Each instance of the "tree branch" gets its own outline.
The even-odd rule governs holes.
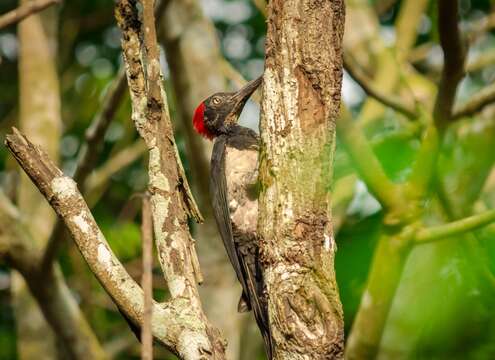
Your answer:
[[[0,30],[10,25],[14,24],[35,13],[39,12],[52,5],[57,4],[61,2],[61,0],[34,0],[24,4],[13,10],[5,14],[0,16]]]
[[[473,115],[482,110],[486,106],[492,104],[495,100],[495,85],[493,83],[480,90],[464,103],[459,105],[455,106],[452,117],[453,121],[454,120],[464,117],[468,117]]]
[[[495,221],[495,209],[488,211],[442,225],[422,229],[417,232],[414,241],[415,239],[416,244],[423,244],[442,239],[447,237],[460,235],[487,225]]]
[[[438,92],[434,107],[433,116],[435,124],[440,131],[446,127],[452,119],[452,110],[458,85],[464,75],[465,50],[462,42],[461,35],[458,25],[458,1],[439,0],[438,5],[438,22],[440,42],[443,51],[444,63]]]
[[[101,146],[106,132],[118,108],[126,89],[126,82],[125,71],[122,67],[117,74],[104,98],[101,110],[95,117],[86,132],[86,141],[82,146],[78,156],[76,169],[74,175],[74,181],[79,184],[80,191],[85,194],[86,180],[94,166],[96,165],[98,156],[101,150]],[[52,231],[50,238],[44,251],[43,261],[40,266],[45,269],[50,266],[57,254],[59,248],[64,238],[64,225],[60,218],[58,218]]]
[[[415,120],[418,115],[414,108],[405,103],[402,99],[391,94],[385,94],[378,88],[374,84],[372,80],[368,78],[366,74],[362,71],[357,63],[350,56],[344,55],[344,68],[349,74],[363,89],[367,94],[383,104],[384,105],[391,108],[404,115],[411,120]]]
[[[132,105],[132,118],[140,135],[144,140],[149,150],[149,190],[151,197],[154,230],[158,256],[161,267],[167,281],[172,299],[183,304],[182,312],[190,318],[183,326],[188,331],[187,336],[183,335],[181,339],[186,346],[187,358],[197,358],[206,350],[215,358],[224,358],[224,345],[217,330],[210,325],[203,312],[197,288],[195,283],[202,280],[194,245],[194,241],[190,235],[187,223],[187,214],[199,220],[201,217],[192,197],[182,168],[175,143],[167,105],[167,98],[162,86],[160,65],[155,30],[152,0],[143,0],[144,24],[139,18],[135,0],[120,0],[116,8],[116,20],[122,32],[122,46]]]
[[[427,195],[433,180],[436,168],[439,152],[440,141],[438,131],[431,118],[431,117],[424,121],[427,125],[422,137],[419,150],[418,151],[411,170],[411,174],[407,182],[407,186],[409,197],[414,200],[422,201]],[[425,116],[430,116],[430,114],[425,114]]]
[[[127,87],[126,74],[124,66],[121,66],[117,74],[110,85],[106,93],[100,110],[92,121],[85,134],[85,142],[82,146],[78,154],[76,169],[74,175],[74,181],[79,185],[81,193],[86,195],[87,180],[93,168],[96,166],[98,157],[100,153],[106,132],[121,102]],[[61,220],[58,217],[44,252],[43,260],[40,266],[43,268],[50,266],[57,254],[59,248],[64,239],[64,231],[65,229]],[[165,8],[168,4],[170,0],[162,0],[155,9],[157,18],[161,18]],[[89,205],[93,204],[90,200]]]
[[[472,59],[469,60],[466,65],[466,72],[470,73],[473,72],[479,71],[486,67],[494,64],[495,62],[495,50],[487,50]]]
[[[74,241],[94,274],[119,308],[137,327],[142,325],[144,309],[144,295],[142,290],[136,282],[131,278],[110,248],[104,236],[101,232],[74,181],[63,174],[41,149],[34,145],[15,128],[13,134],[6,136],[6,145],[21,166],[66,225]],[[184,359],[192,360],[197,358],[196,350],[207,352],[211,351],[207,342],[198,334],[199,330],[182,298],[161,304],[153,302],[152,332],[155,339],[171,351]],[[170,286],[174,289],[174,284],[169,282]]]

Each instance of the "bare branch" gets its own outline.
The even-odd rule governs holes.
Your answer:
[[[15,128],[13,134],[6,136],[6,145],[21,166],[56,212],[63,220],[70,232],[72,237],[90,268],[121,311],[137,326],[142,326],[144,308],[144,295],[142,290],[136,282],[131,278],[110,248],[104,236],[101,232],[74,181],[63,174],[41,149],[34,145]],[[200,336],[201,327],[197,328],[190,326],[198,326],[194,322],[188,305],[184,305],[183,299],[164,304],[153,303],[152,333],[155,339],[176,354],[187,360],[197,359],[197,354],[190,347],[206,352],[211,351],[207,341]],[[169,282],[173,289],[174,284]]]
[[[152,271],[153,261],[152,257],[153,235],[153,231],[151,207],[149,195],[145,194],[142,200],[142,221],[141,225],[142,251],[142,286],[144,294],[144,317],[141,332],[142,351],[141,356],[142,360],[152,360],[153,356],[152,337],[151,325],[152,319],[152,293],[153,289],[152,282]]]
[[[440,130],[445,128],[452,119],[452,110],[458,85],[464,74],[465,49],[462,42],[461,35],[458,25],[458,1],[439,0],[438,5],[438,21],[440,41],[444,56],[444,63],[438,92],[434,108],[433,116],[435,124]]]
[[[57,4],[61,2],[61,0],[34,0],[24,4],[13,10],[5,14],[0,16],[0,29],[16,23],[33,14],[39,12],[52,5]]]
[[[147,149],[142,139],[138,139],[133,143],[117,152],[112,156],[101,166],[93,171],[89,176],[86,181],[85,187],[86,191],[83,195],[87,198],[87,202],[90,207],[94,206],[102,195],[112,176],[113,175],[122,169],[128,166],[137,160],[145,154]]]
[[[495,100],[495,84],[492,83],[476,93],[469,99],[465,103],[455,106],[452,117],[453,120],[458,119],[464,117],[468,117],[473,115],[482,110],[486,106],[492,104]]]
[[[393,109],[412,120],[416,119],[418,115],[414,108],[405,103],[402,99],[391,94],[386,94],[374,85],[372,80],[367,77],[367,76],[350,56],[344,54],[344,68],[349,74],[363,89],[367,94],[383,104],[384,105]]]

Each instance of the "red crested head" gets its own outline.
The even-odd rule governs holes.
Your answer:
[[[212,95],[199,104],[195,111],[193,118],[193,124],[195,131],[206,138],[211,139],[221,135],[228,135],[231,129],[236,126],[241,112],[248,99],[262,82],[262,77],[250,82],[236,92],[229,93],[223,92],[218,92]]]
[[[214,136],[206,127],[204,119],[205,113],[204,115],[205,109],[206,107],[204,102],[201,102],[199,106],[196,109],[193,118],[193,124],[195,131],[206,138],[210,139],[211,140]]]

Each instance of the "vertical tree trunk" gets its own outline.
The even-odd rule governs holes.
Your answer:
[[[334,255],[336,248],[332,232],[329,191],[335,140],[335,122],[339,113],[342,73],[342,40],[344,24],[344,3],[340,0],[272,0],[269,5],[269,11],[261,123],[261,152],[260,174],[261,186],[259,230],[262,239],[261,248],[268,299],[270,327],[275,347],[274,359],[343,359],[343,316],[334,271]]]
[[[20,23],[18,27],[18,34],[20,42],[19,61],[20,110],[19,125],[23,132],[37,144],[47,151],[51,158],[57,159],[60,129],[61,126],[59,88],[55,62],[55,52],[56,9],[52,8],[44,11],[38,15],[32,15]],[[30,359],[37,358],[42,354],[44,359],[52,359],[56,358],[53,332],[46,322],[37,305],[29,293],[24,281],[19,274],[15,273],[13,277],[14,305],[16,316],[18,348],[20,359]],[[18,205],[25,217],[29,219],[29,229],[32,234],[36,234],[35,238],[38,242],[39,248],[43,248],[49,236],[55,217],[52,209],[26,175],[22,173],[18,193]],[[26,3],[30,0],[24,0],[20,3]]]
[[[191,179],[205,223],[197,227],[196,239],[198,251],[206,281],[200,288],[201,297],[204,301],[206,315],[214,324],[220,327],[228,343],[226,358],[234,360],[240,357],[240,336],[242,324],[247,314],[237,314],[237,303],[241,294],[241,290],[225,251],[213,215],[209,190],[209,165],[212,143],[203,139],[195,133],[192,127],[192,116],[197,105],[214,92],[226,90],[226,82],[220,67],[221,55],[214,25],[204,16],[197,0],[176,0],[169,3],[162,25],[162,36],[168,63],[170,67],[172,84],[175,92],[181,128],[184,132],[187,140],[187,153],[191,166]]]

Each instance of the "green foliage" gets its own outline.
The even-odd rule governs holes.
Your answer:
[[[106,229],[101,230],[104,231],[106,238],[114,252],[121,261],[126,262],[139,256],[141,251],[140,229],[137,224],[129,222],[120,222],[118,221],[111,225]]]

